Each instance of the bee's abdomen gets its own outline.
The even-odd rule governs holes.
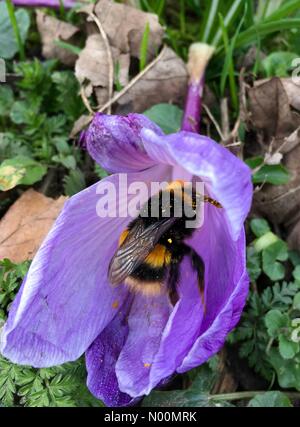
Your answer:
[[[146,295],[157,295],[163,293],[165,289],[165,284],[167,273],[167,268],[171,261],[171,254],[165,246],[158,243],[153,250],[148,255],[141,265],[140,265],[126,278],[125,283],[131,290]]]

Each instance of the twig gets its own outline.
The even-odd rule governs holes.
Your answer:
[[[222,100],[221,98],[221,114],[222,132],[224,136],[224,137],[223,141],[227,141],[230,136],[229,116],[228,107],[228,100],[227,98],[223,98]]]
[[[126,86],[111,99],[98,110],[98,112],[102,112],[109,107],[118,100],[135,84],[160,60],[164,53],[166,49],[165,45],[162,50],[158,56],[150,63],[138,74],[129,82],[127,86]]]
[[[237,141],[239,142],[236,142],[228,144],[225,145],[226,148],[235,147],[237,147],[242,145],[241,141]]]
[[[104,111],[113,104],[117,101],[132,87],[161,59],[166,49],[166,45],[165,45],[158,56],[150,63],[138,74],[119,92],[101,107],[98,111],[100,113]],[[89,104],[87,105],[85,102],[87,101],[86,97],[82,98],[84,102],[90,113],[91,114],[90,121],[92,121],[93,117],[95,113],[91,108]],[[77,130],[77,134],[85,127],[90,123],[90,122],[86,122],[82,127]]]
[[[279,196],[274,198],[270,201],[275,202],[276,202],[289,196],[289,195],[294,193],[300,190],[300,185],[296,187],[292,189],[291,189],[285,193]]]
[[[107,53],[108,64],[109,70],[108,76],[109,80],[108,89],[108,101],[110,101],[112,97],[113,93],[114,75],[114,65],[113,58],[108,38],[98,17],[93,13],[92,13],[88,16],[88,20],[94,20],[99,30],[104,42]],[[111,115],[111,104],[109,104],[107,108],[107,113]]]
[[[223,394],[217,394],[208,396],[209,400],[216,400],[229,401],[245,399],[250,399],[256,395],[260,395],[265,393],[265,391],[246,391],[242,392],[239,392]],[[284,394],[290,398],[292,400],[296,400],[300,399],[300,393],[298,392],[284,392]]]
[[[89,112],[89,113],[93,115],[94,113],[85,94],[84,88],[83,85],[80,89],[80,94],[83,102],[85,106]]]
[[[213,123],[222,141],[225,141],[224,136],[220,127],[218,123],[211,112],[207,105],[203,103],[204,104],[202,104],[205,111]]]

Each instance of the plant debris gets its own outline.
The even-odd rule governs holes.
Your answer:
[[[51,227],[61,210],[67,197],[61,196],[55,200],[33,190],[29,189],[12,205],[0,222],[0,259],[4,258],[8,258],[13,262],[17,263],[32,259]]]
[[[64,64],[70,66],[74,65],[77,58],[77,55],[69,50],[62,47],[56,44],[57,41],[61,41],[73,44],[75,43],[76,37],[79,31],[79,28],[66,22],[59,20],[56,18],[48,15],[37,9],[36,15],[37,13],[36,19],[37,25],[42,41],[42,53],[44,57],[48,59],[57,58]]]
[[[147,59],[150,60],[155,56],[159,47],[162,43],[164,32],[163,27],[159,24],[157,15],[150,13],[144,12],[133,7],[122,4],[115,3],[109,0],[99,0],[95,5],[82,10],[89,13],[92,11],[98,17],[109,40],[111,46],[117,48],[123,53],[130,53],[131,56],[138,58],[140,57],[140,51],[143,35],[148,23],[149,26],[149,36],[147,50]]]
[[[292,108],[297,104],[295,97],[291,97],[291,91],[287,92],[286,87],[291,87],[291,83],[286,80],[284,85],[280,78],[272,78],[272,79],[257,83],[253,88],[248,89],[249,108],[250,118],[248,125],[249,129],[254,133],[256,141],[251,140],[246,146],[247,154],[253,156],[263,156],[267,164],[273,161],[280,162],[282,157],[282,163],[288,170],[290,174],[290,179],[288,183],[284,185],[270,185],[266,184],[255,194],[254,201],[254,211],[259,214],[263,215],[273,222],[278,224],[283,223],[287,225],[294,221],[300,207],[300,201],[299,197],[300,187],[300,166],[298,161],[300,154],[299,136],[300,114]]]

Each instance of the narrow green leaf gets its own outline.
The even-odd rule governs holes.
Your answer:
[[[140,57],[139,68],[141,72],[145,67],[147,62],[147,56],[149,39],[150,29],[149,23],[147,21],[143,34],[140,49]]]

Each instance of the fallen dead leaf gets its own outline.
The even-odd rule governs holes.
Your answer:
[[[276,142],[273,147],[276,149],[282,141],[283,138],[291,134],[300,124],[300,116],[291,110],[289,98],[282,83],[281,79],[277,78],[273,78],[260,84],[256,85],[248,90],[249,104],[249,109],[251,116],[251,121],[250,126],[254,127],[255,131],[259,131],[261,134],[261,141],[268,147],[272,138],[275,138]]]
[[[147,23],[149,24],[149,35],[147,52],[149,61],[155,56],[160,45],[164,34],[164,29],[159,23],[157,14],[147,13],[130,6],[123,4],[116,3],[110,0],[99,0],[94,7],[94,13],[99,19],[108,38],[111,45],[117,48],[123,53],[130,53],[130,55],[139,58],[140,56],[140,48],[143,36]]]
[[[70,134],[70,138],[75,138],[80,132],[82,130],[91,122],[92,118],[90,115],[81,115],[75,122],[72,129]]]
[[[97,100],[99,106],[103,105],[108,99],[109,71],[109,67],[107,51],[103,40],[101,34],[93,34],[87,37],[85,48],[80,53],[75,65],[75,75],[81,85],[84,85],[86,97],[89,97],[94,88]],[[124,87],[128,82],[128,77],[130,61],[130,57],[129,54],[121,54],[118,48],[111,48],[111,50],[115,66],[115,68],[118,64],[118,77],[119,83]]]
[[[119,108],[117,112],[127,113],[133,111],[138,113],[144,111],[154,105],[159,103],[170,102],[177,104],[182,104],[186,92],[187,80],[188,78],[185,64],[181,58],[179,58],[173,50],[169,48],[165,48],[164,52],[159,61],[118,100]]]
[[[299,251],[300,245],[300,220],[298,220],[295,225],[291,228],[287,241],[290,249],[291,249]]]
[[[264,185],[261,190],[255,193],[254,199],[253,208],[256,213],[264,216],[273,222],[278,224],[282,223],[286,224],[291,221],[300,208],[300,200],[299,196],[300,192],[300,165],[299,160],[300,152],[299,137],[300,115],[292,109],[291,102],[291,98],[287,93],[284,85],[281,79],[277,78],[273,78],[262,82],[256,83],[254,87],[248,90],[250,119],[248,126],[254,134],[256,141],[252,138],[246,146],[246,150],[250,156],[254,156],[259,155],[265,158],[269,156],[271,158],[283,156],[282,164],[289,170],[291,177],[290,181],[285,185],[276,186],[274,185]],[[299,93],[299,104],[300,102],[300,91]],[[296,101],[294,98],[294,105]]]
[[[282,78],[281,80],[285,90],[289,99],[289,102],[292,107],[300,111],[300,78]]]
[[[217,369],[218,375],[218,379],[210,393],[215,394],[232,393],[236,391],[238,386],[238,383],[230,369],[227,352],[225,347],[218,353],[218,359],[219,361]]]
[[[76,35],[79,31],[79,28],[68,23],[57,19],[44,13],[37,9],[37,14],[36,19],[38,30],[40,34],[42,42],[42,53],[44,57],[48,59],[56,58],[66,65],[71,66],[76,62],[77,55],[68,50],[56,45],[54,41],[58,40],[72,44],[75,44]]]
[[[33,190],[29,189],[12,205],[0,222],[0,259],[7,258],[14,262],[18,263],[33,258],[41,244],[61,210],[67,197],[62,196],[55,200]]]
[[[289,100],[289,104],[294,108],[300,111],[300,78],[298,77],[294,77],[290,78],[280,78],[280,80],[284,88]],[[260,80],[258,80],[253,84],[257,87],[269,81],[269,79],[264,79]]]

